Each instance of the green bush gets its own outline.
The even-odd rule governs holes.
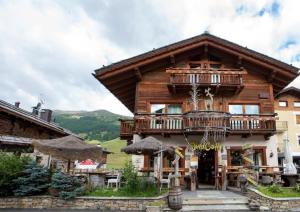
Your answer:
[[[59,192],[59,196],[61,199],[68,200],[75,198],[75,197],[80,195],[84,192],[84,188],[81,184],[78,178],[77,177],[68,175],[58,170],[56,170],[51,179],[51,183],[50,188],[53,189],[57,190]]]
[[[133,196],[137,195],[138,196],[146,191],[150,195],[154,195],[159,194],[159,190],[157,184],[154,182],[149,181],[145,178],[143,177],[139,177],[137,172],[131,162],[127,162],[125,163],[125,167],[123,170],[123,177],[125,184],[121,189],[120,193],[121,192],[123,191],[129,195]]]
[[[296,184],[294,188],[294,189],[296,192],[300,192],[300,184]]]
[[[50,184],[50,175],[48,169],[43,167],[39,165],[34,161],[30,161],[29,163],[25,165],[25,168],[22,172],[22,176],[21,176],[14,180],[13,181],[15,184],[16,189],[13,191],[15,196],[23,196],[41,194],[47,191],[48,188]]]
[[[270,192],[275,193],[282,193],[282,191],[281,187],[275,184],[270,186],[269,185],[268,189]]]
[[[123,178],[125,182],[125,185],[123,189],[130,193],[132,193],[136,191],[139,187],[140,183],[141,183],[138,177],[138,175],[134,167],[131,162],[126,162],[123,171]]]
[[[31,158],[22,156],[20,157],[12,153],[2,152],[0,152],[0,196],[6,196],[13,195],[12,191],[14,186],[13,180],[19,177],[24,169],[25,165],[26,164],[31,160],[29,159]]]

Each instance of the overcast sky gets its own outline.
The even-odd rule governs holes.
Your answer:
[[[200,34],[207,30],[212,34],[216,35],[288,63],[300,68],[300,1],[242,0],[206,0],[202,1],[162,0],[85,0],[79,1],[72,0],[42,1],[34,0],[0,0],[0,99],[10,102],[20,101],[22,107],[28,110],[37,103],[40,95],[45,102],[44,107],[53,109],[72,110],[87,110],[106,109],[115,113],[129,115],[129,111],[107,90],[90,74],[99,67],[184,39]],[[300,87],[299,77],[292,85]]]

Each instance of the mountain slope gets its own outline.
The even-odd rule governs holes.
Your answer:
[[[88,140],[95,140],[106,141],[114,139],[119,136],[119,118],[129,118],[129,117],[118,115],[110,112],[106,110],[88,111],[62,111],[58,110],[54,112],[54,121],[60,125],[60,126],[70,130],[75,133],[79,134],[84,138]]]

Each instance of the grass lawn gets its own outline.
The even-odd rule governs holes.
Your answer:
[[[269,190],[269,187],[262,186],[258,188],[259,191],[264,194],[271,197],[279,197],[277,198],[283,197],[281,198],[288,197],[300,197],[300,192],[295,191],[293,188],[286,188],[282,187],[281,190],[283,190],[279,193],[274,193]]]
[[[112,168],[117,169],[124,168],[124,166],[125,162],[130,160],[131,159],[131,155],[127,155],[126,153],[120,151],[120,150],[127,145],[127,142],[118,138],[113,140],[103,142],[96,140],[88,141],[88,143],[93,144],[100,144],[102,147],[107,148],[108,151],[113,152],[113,154],[109,154],[107,160],[107,168],[112,169]]]

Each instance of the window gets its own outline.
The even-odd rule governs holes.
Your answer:
[[[151,104],[151,113],[161,114],[166,113],[166,105],[164,104]]]
[[[181,105],[177,104],[171,104],[167,106],[168,110],[168,113],[171,114],[181,114],[182,112]]]
[[[300,124],[300,114],[298,115],[296,115],[296,124]]]
[[[259,106],[257,105],[245,105],[245,114],[259,114]]]
[[[294,107],[300,107],[300,102],[294,102]]]
[[[298,144],[300,145],[300,135],[297,135]]]
[[[229,105],[229,112],[232,114],[243,114],[243,105]]]
[[[288,106],[287,101],[279,101],[279,106],[282,107],[287,107]]]
[[[242,105],[234,104],[230,104],[229,107],[229,112],[232,114],[259,114],[259,105]]]

